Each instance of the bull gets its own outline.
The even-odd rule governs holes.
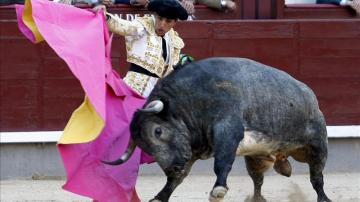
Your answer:
[[[172,193],[188,174],[192,165],[196,160],[214,157],[214,171],[217,178],[209,197],[209,202],[222,201],[228,190],[227,179],[236,155],[244,156],[248,173],[252,179],[254,186],[253,201],[266,201],[261,193],[261,187],[263,183],[264,173],[268,168],[273,167],[275,171],[285,176],[291,176],[291,166],[287,158],[291,156],[298,161],[308,163],[311,183],[317,194],[317,201],[331,201],[326,195],[323,188],[323,171],[327,158],[327,135],[325,119],[319,108],[316,97],[311,89],[286,73],[282,71],[248,59],[236,58],[209,58],[192,63],[170,74],[158,83],[148,98],[143,108],[135,113],[130,126],[131,136],[127,151],[117,160],[105,163],[116,165],[125,162],[131,155],[137,145],[146,152],[152,155],[167,176],[167,182],[165,186],[151,201],[168,201]]]

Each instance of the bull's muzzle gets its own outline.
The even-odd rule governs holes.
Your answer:
[[[185,174],[185,170],[186,162],[187,162],[186,160],[181,158],[182,159],[178,159],[174,160],[170,166],[164,170],[167,175],[181,175]]]
[[[166,175],[169,176],[184,175],[185,173],[185,171],[184,166],[177,165],[173,165],[175,166],[172,166],[164,170]]]

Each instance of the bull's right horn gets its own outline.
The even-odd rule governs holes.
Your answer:
[[[125,162],[130,158],[134,151],[136,147],[136,144],[132,137],[130,136],[129,144],[128,145],[127,149],[123,155],[118,159],[114,161],[101,161],[105,164],[112,165],[119,165]]]
[[[152,101],[148,104],[143,109],[139,109],[139,111],[143,112],[158,113],[162,111],[164,106],[163,102],[159,100],[156,100]]]

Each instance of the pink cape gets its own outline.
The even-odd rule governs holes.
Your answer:
[[[135,189],[135,185],[138,174],[139,163],[151,162],[152,158],[143,153],[138,147],[133,155],[125,164],[118,166],[105,165],[99,161],[117,159],[126,149],[130,135],[129,126],[134,111],[143,105],[145,99],[136,93],[122,81],[118,74],[112,69],[110,59],[110,47],[111,41],[103,14],[95,14],[87,10],[81,9],[67,5],[56,3],[46,0],[31,0],[32,17],[41,35],[49,45],[68,65],[71,71],[80,82],[88,98],[105,124],[104,128],[94,141],[75,144],[57,144],[63,161],[67,176],[67,181],[63,188],[69,191],[86,196],[101,202],[118,202],[139,201]],[[17,6],[18,21],[19,28],[30,40],[34,41],[34,36],[24,22],[22,18],[23,6]]]

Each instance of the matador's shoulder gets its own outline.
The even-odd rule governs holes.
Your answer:
[[[141,23],[144,27],[147,32],[151,33],[155,33],[154,22],[154,20],[152,16],[145,16],[143,17],[137,17],[135,20]]]
[[[170,35],[174,45],[174,47],[179,48],[177,49],[182,49],[185,45],[182,39],[179,35],[175,30],[171,29],[170,31]]]

